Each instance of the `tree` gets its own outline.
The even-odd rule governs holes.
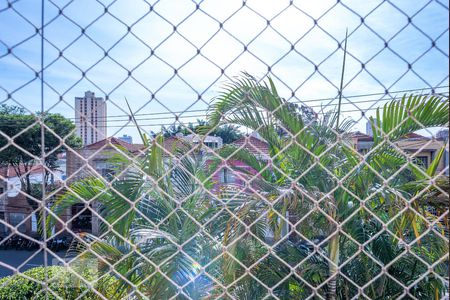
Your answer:
[[[102,257],[101,271],[120,275],[121,281],[115,292],[116,299],[122,299],[134,290],[134,296],[155,299],[169,299],[178,292],[173,283],[181,286],[186,285],[184,292],[195,299],[200,299],[210,291],[212,284],[206,276],[201,276],[200,268],[193,261],[206,261],[220,250],[210,243],[208,236],[218,234],[216,227],[200,232],[197,222],[207,223],[218,212],[219,206],[215,207],[208,192],[212,185],[207,179],[205,157],[193,153],[185,156],[185,146],[193,146],[181,142],[172,159],[165,159],[162,149],[164,136],[158,135],[151,144],[144,141],[149,150],[139,163],[139,168],[128,171],[123,179],[113,179],[110,186],[100,178],[91,177],[74,183],[71,187],[71,191],[63,195],[53,204],[52,211],[59,216],[69,207],[77,203],[85,203],[94,199],[100,203],[99,215],[107,222],[101,225],[101,239],[91,235],[84,235],[79,241],[77,251],[80,256],[94,259]],[[50,215],[47,220],[49,229],[58,221]],[[181,254],[177,245],[185,244]],[[109,270],[109,265],[115,265],[114,271]],[[137,210],[129,210],[134,205]],[[133,244],[139,252],[134,251]],[[147,180],[142,179],[145,173]],[[139,286],[135,290],[133,284]],[[114,224],[111,228],[108,224]]]
[[[276,257],[257,269],[255,273],[269,285],[278,283],[290,274],[280,261],[295,266],[302,264],[290,278],[277,287],[286,296],[304,298],[295,293],[309,289],[298,277],[302,277],[312,286],[320,286],[319,293],[328,299],[351,299],[357,292],[354,282],[363,287],[380,272],[381,266],[388,266],[388,273],[369,285],[364,292],[371,298],[389,299],[399,297],[404,289],[391,278],[407,286],[418,280],[428,270],[414,255],[418,252],[420,259],[436,264],[436,274],[446,274],[448,260],[439,265],[440,260],[448,254],[447,245],[443,236],[423,235],[429,228],[428,223],[407,207],[411,205],[436,223],[439,217],[427,213],[427,206],[416,202],[408,203],[427,188],[436,191],[429,183],[436,173],[436,167],[443,153],[443,148],[427,170],[413,164],[389,143],[384,143],[385,139],[394,142],[408,133],[427,127],[448,126],[448,98],[407,95],[400,100],[393,100],[377,110],[373,123],[382,124],[382,128],[373,128],[375,144],[364,158],[352,148],[347,131],[352,123],[347,120],[337,125],[338,113],[331,112],[313,122],[306,122],[302,114],[290,108],[290,104],[280,97],[272,81],[261,83],[250,75],[245,75],[231,83],[217,99],[209,119],[211,125],[231,124],[243,126],[256,131],[269,143],[270,167],[251,155],[231,146],[224,148],[222,158],[243,160],[260,174],[264,189],[258,192],[274,202],[260,213],[266,213],[275,233],[289,220],[291,231],[288,239],[284,241],[282,236],[275,234],[275,241],[284,245]],[[418,298],[433,298],[444,293],[443,280],[430,274],[426,279],[410,288],[410,292]],[[359,248],[357,242],[364,246],[364,251],[354,258]],[[401,255],[409,247],[413,248],[414,254]],[[247,258],[258,254],[250,252],[248,248],[246,252]],[[383,230],[383,224],[389,224],[389,232]],[[283,128],[282,136],[276,128]]]
[[[186,135],[194,133],[195,134],[206,134],[221,137],[224,144],[229,144],[239,139],[242,135],[237,126],[229,125],[224,125],[213,128],[209,125],[207,121],[201,119],[197,119],[196,124],[190,123],[188,124],[187,128],[184,128],[180,125],[177,126],[173,125],[167,128],[162,127],[162,132],[164,137],[167,138],[175,135],[179,133]]]
[[[0,165],[6,167],[10,166],[14,169],[20,180],[22,185],[22,190],[26,195],[28,203],[35,212],[39,206],[39,202],[42,197],[42,185],[34,184],[31,180],[31,172],[34,167],[40,164],[40,157],[45,159],[43,182],[45,189],[50,189],[52,181],[52,172],[58,168],[57,160],[60,153],[66,151],[67,147],[76,148],[81,145],[81,140],[74,135],[75,124],[72,121],[59,114],[48,114],[36,113],[36,115],[27,114],[23,108],[15,106],[9,106],[4,104],[0,106],[0,149]],[[40,126],[39,118],[42,118],[45,127]],[[44,143],[42,143],[42,128],[44,132]]]
[[[214,135],[222,138],[224,144],[230,144],[239,139],[242,135],[239,131],[237,127],[232,125],[224,125],[219,127],[218,127],[213,130],[212,135]]]
[[[395,299],[401,297],[404,290],[400,283],[408,287],[409,293],[418,299],[432,299],[443,295],[445,287],[441,279],[429,271],[422,261],[433,263],[433,272],[443,277],[447,273],[448,255],[447,244],[442,236],[422,234],[430,230],[428,222],[404,208],[413,206],[416,211],[426,210],[418,203],[409,201],[425,187],[434,176],[441,151],[427,170],[412,164],[389,144],[383,142],[382,135],[393,141],[418,128],[408,118],[413,117],[424,126],[444,126],[448,121],[444,113],[448,106],[448,99],[413,96],[389,103],[379,110],[376,124],[385,124],[381,130],[374,130],[376,143],[363,160],[350,144],[348,131],[352,123],[349,119],[338,123],[337,113],[332,112],[308,122],[300,111],[294,110],[279,96],[272,81],[260,82],[249,75],[227,85],[227,89],[218,97],[208,121],[211,128],[228,124],[247,127],[258,132],[269,144],[270,164],[246,150],[227,145],[218,153],[217,162],[205,163],[205,158],[188,149],[196,149],[184,143],[169,158],[163,150],[163,136],[158,136],[150,142],[144,135],[144,144],[149,150],[127,174],[108,183],[100,178],[90,178],[74,183],[69,192],[59,198],[52,208],[56,216],[75,203],[88,203],[94,199],[102,204],[98,213],[105,222],[100,237],[84,235],[78,237],[80,255],[101,259],[102,272],[116,275],[122,282],[116,292],[117,298],[124,298],[128,293],[137,298],[164,299],[209,298],[258,299],[273,297],[281,299],[306,299],[316,293],[327,299],[355,299],[362,290],[367,299]],[[259,176],[239,170],[252,183],[241,189],[226,186],[216,194],[212,194],[211,174],[222,159],[236,159],[246,162]],[[47,229],[57,220],[49,215]],[[388,273],[378,276],[383,267]],[[433,222],[438,217],[429,216]]]

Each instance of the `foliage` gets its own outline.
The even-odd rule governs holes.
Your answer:
[[[228,144],[232,143],[240,138],[242,135],[239,131],[236,126],[230,125],[224,125],[216,128],[209,134],[216,136],[223,138],[222,139],[224,144]],[[201,133],[200,129],[198,132]]]
[[[448,99],[434,96],[408,96],[391,102],[379,109],[374,124],[383,124],[383,131],[374,129],[374,145],[361,164],[361,156],[352,149],[348,132],[351,123],[347,121],[341,122],[336,130],[337,114],[332,112],[308,124],[300,113],[288,108],[290,104],[278,96],[277,90],[270,78],[268,83],[260,82],[248,74],[227,85],[223,93],[218,97],[209,119],[212,124],[229,123],[244,126],[258,132],[269,144],[272,177],[263,174],[269,170],[266,164],[254,162],[255,158],[242,155],[240,151],[224,149],[226,158],[244,160],[256,170],[267,184],[276,187],[265,191],[265,197],[284,200],[287,190],[291,191],[286,206],[280,205],[285,201],[279,201],[267,215],[274,217],[270,224],[284,223],[287,210],[290,223],[295,225],[296,231],[289,236],[290,241],[302,241],[312,248],[314,244],[319,245],[322,253],[314,253],[297,269],[296,274],[315,286],[322,284],[321,296],[331,299],[350,299],[358,292],[348,278],[362,287],[381,271],[380,265],[391,265],[388,269],[389,275],[408,286],[426,272],[426,266],[409,253],[394,263],[395,258],[402,255],[406,248],[404,242],[410,242],[415,254],[429,263],[437,263],[447,253],[445,238],[426,233],[428,223],[406,208],[406,202],[429,185],[429,178],[435,176],[437,163],[441,157],[437,156],[428,170],[412,164],[390,144],[382,142],[386,136],[392,144],[409,132],[425,127],[448,126],[448,117],[443,112],[448,109]],[[403,288],[387,276],[370,284],[365,292],[370,298],[395,299],[403,292]],[[443,280],[430,275],[410,289],[417,298],[433,298],[444,293]],[[431,220],[437,220],[438,216],[426,212],[430,205],[422,205],[415,200],[413,207]],[[444,274],[448,269],[446,260],[434,270],[439,274]],[[356,242],[365,243],[364,252],[351,259],[358,248]],[[327,278],[335,278],[337,288],[324,283]],[[285,134],[280,137],[274,131],[277,126],[282,127]],[[338,233],[336,224],[342,224],[345,235]],[[383,232],[380,221],[388,225],[389,232]],[[304,289],[302,282],[295,283],[289,282],[300,289]],[[341,134],[343,141],[337,144],[337,133]],[[294,261],[295,265],[308,257],[304,256]],[[341,265],[341,275],[337,273],[335,265]],[[277,275],[270,271],[267,278]],[[314,209],[316,202],[322,210]],[[383,185],[385,178],[390,184]],[[438,230],[443,226],[437,223]],[[310,268],[315,271],[308,274]],[[398,171],[403,166],[403,172]]]
[[[81,145],[81,140],[74,135],[75,126],[73,122],[59,114],[53,114],[49,113],[44,115],[38,113],[35,115],[27,114],[23,108],[15,106],[9,106],[5,104],[0,106],[0,130],[3,134],[0,137],[0,147],[5,147],[0,153],[0,166],[12,166],[21,179],[23,191],[34,198],[39,199],[40,195],[39,189],[35,189],[30,179],[30,172],[38,163],[43,151],[45,152],[45,185],[51,184],[51,170],[57,169],[57,156],[66,150],[66,146],[75,148]],[[36,209],[38,205],[30,196],[27,200],[32,208]],[[41,127],[38,119],[42,116],[45,127]],[[44,146],[42,142],[41,128],[44,128]],[[14,145],[8,145],[8,138],[13,139]]]
[[[441,102],[448,106],[448,99],[423,97],[418,101],[399,101],[385,105],[377,115],[376,124],[392,123],[382,131],[374,131],[376,143],[364,157],[354,151],[349,130],[354,122],[340,119],[334,110],[318,117],[310,111],[294,106],[279,96],[273,81],[261,82],[248,74],[228,84],[212,106],[208,121],[202,129],[230,124],[255,130],[268,143],[270,162],[249,152],[228,144],[212,157],[204,157],[194,145],[180,145],[171,156],[163,151],[164,137],[160,134],[151,140],[141,135],[148,151],[126,174],[107,182],[100,178],[88,178],[72,184],[71,191],[61,196],[52,208],[55,215],[60,215],[73,204],[97,201],[102,222],[101,238],[90,235],[81,235],[77,251],[87,257],[102,257],[103,273],[108,274],[111,265],[122,279],[114,291],[119,298],[131,293],[134,298],[166,299],[207,298],[259,299],[270,297],[267,285],[279,299],[308,299],[314,286],[323,299],[350,299],[358,296],[360,285],[367,297],[375,299],[397,299],[405,291],[399,283],[410,287],[409,292],[418,299],[432,299],[442,296],[445,289],[442,279],[448,271],[448,236],[442,236],[437,216],[425,213],[438,188],[420,193],[436,175],[436,162],[441,158],[439,153],[428,169],[413,164],[397,152],[393,144],[380,142],[387,133],[393,143],[415,128],[407,119],[412,115],[397,113],[401,108],[410,111],[419,104],[426,112],[416,116],[424,126],[445,126],[448,120],[441,115]],[[224,185],[219,190],[210,177],[224,160],[240,160],[260,175],[237,169],[252,182],[245,188]],[[427,274],[428,268],[423,261],[434,264],[434,274]],[[416,211],[427,216],[427,220],[417,217]],[[50,215],[47,222],[57,222]],[[378,275],[385,267],[387,274]],[[428,221],[433,222],[435,228],[430,228]],[[398,121],[385,120],[394,116]]]
[[[179,133],[184,135],[195,134],[206,134],[221,137],[224,144],[229,144],[239,139],[242,135],[237,127],[232,125],[227,125],[217,126],[213,128],[209,125],[207,121],[197,119],[197,124],[189,123],[186,129],[179,125],[177,126],[173,125],[167,128],[163,127],[162,129],[162,133],[165,138],[169,137],[174,136]]]
[[[107,298],[113,295],[114,286],[117,284],[117,280],[110,276],[99,278],[89,268],[79,272],[78,274],[76,270],[70,271],[65,268],[57,266],[39,267],[30,269],[25,272],[5,277],[0,279],[0,299],[10,300],[23,299],[47,299],[51,300],[56,299],[68,299],[66,300],[77,299],[82,295],[82,299],[92,300],[97,299],[102,299],[99,294]],[[97,291],[97,293],[88,288],[88,284],[92,284]],[[48,293],[45,292],[44,281],[48,286]],[[101,288],[95,284],[95,281],[101,282]],[[103,288],[109,287],[110,291]]]

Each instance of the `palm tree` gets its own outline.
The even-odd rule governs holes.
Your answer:
[[[177,294],[187,294],[198,298],[208,291],[211,282],[200,275],[198,263],[210,256],[214,249],[214,245],[208,237],[208,229],[201,230],[202,224],[208,222],[215,210],[208,191],[211,187],[209,182],[204,180],[206,167],[204,158],[193,151],[188,155],[182,155],[181,149],[186,150],[186,145],[179,147],[170,155],[165,155],[162,136],[158,136],[151,144],[145,139],[148,150],[142,158],[109,183],[95,176],[73,183],[68,192],[58,199],[52,208],[54,216],[60,215],[69,207],[77,203],[90,203],[95,200],[101,205],[97,213],[101,221],[101,235],[97,237],[87,234],[82,235],[73,249],[79,258],[94,258],[99,260],[104,274],[110,274],[121,279],[121,285],[115,287],[118,300],[126,295],[148,297],[152,299],[168,299]],[[50,217],[46,220],[50,229],[54,224],[56,217]]]
[[[77,257],[71,264],[77,264],[80,259],[98,259],[101,276],[95,286],[99,293],[111,295],[111,288],[118,299],[128,296],[134,298],[166,299],[175,298],[183,299],[187,296],[193,299],[205,298],[209,295],[228,293],[227,291],[220,291],[223,272],[228,267],[225,262],[223,251],[224,239],[230,241],[230,237],[245,229],[245,225],[232,216],[243,214],[242,208],[245,201],[245,214],[250,216],[247,210],[249,198],[227,199],[225,195],[219,197],[211,193],[213,183],[208,172],[206,157],[199,153],[200,148],[184,142],[175,145],[173,149],[164,149],[164,138],[160,134],[151,142],[143,135],[147,152],[124,170],[117,170],[118,175],[109,182],[95,175],[72,184],[69,190],[52,205],[52,213],[47,220],[47,228],[52,228],[66,209],[77,203],[88,205],[95,201],[99,203],[99,208],[95,213],[101,221],[101,233],[99,237],[84,233],[76,237],[77,241],[69,252]],[[121,280],[119,285],[110,286],[110,281],[103,281],[109,274]],[[123,157],[113,157],[120,164],[131,154],[123,152]],[[264,233],[258,235],[263,238]]]
[[[276,250],[276,259],[268,260],[254,268],[264,278],[271,278],[274,284],[285,278],[276,271],[283,267],[295,267],[295,274],[305,280],[297,280],[297,286],[289,280],[289,292],[316,288],[319,294],[329,299],[348,299],[358,293],[358,285],[368,297],[386,299],[395,298],[403,293],[403,286],[409,287],[410,294],[420,298],[433,298],[443,294],[443,281],[434,274],[445,274],[448,237],[436,236],[438,230],[428,225],[438,226],[437,217],[429,214],[430,222],[418,217],[416,212],[423,212],[427,208],[417,201],[412,201],[426,186],[435,191],[440,187],[428,185],[436,174],[436,167],[442,155],[442,150],[428,170],[412,164],[394,143],[408,133],[427,127],[448,125],[448,99],[431,96],[406,96],[399,100],[394,100],[377,110],[376,117],[372,119],[373,124],[382,124],[380,128],[374,127],[374,145],[365,156],[358,154],[351,145],[348,130],[352,124],[348,119],[338,124],[339,114],[335,112],[326,113],[324,117],[311,120],[298,111],[291,109],[291,104],[280,97],[272,81],[262,82],[245,73],[226,86],[212,107],[208,120],[211,126],[226,124],[243,126],[259,133],[269,144],[270,162],[258,162],[258,158],[240,149],[229,146],[222,151],[222,159],[238,159],[247,162],[258,174],[259,187],[271,187],[267,190],[254,190],[256,194],[264,193],[265,197],[273,201],[260,212],[266,214],[273,228],[289,220],[291,229],[289,235],[275,239],[275,249],[281,246],[291,254],[286,261]],[[427,270],[425,262],[436,265],[435,272],[419,279]],[[298,251],[297,260],[292,261],[294,251]],[[311,250],[299,254],[305,247]],[[378,277],[384,267],[388,270]],[[285,269],[286,278],[290,273]],[[249,180],[256,180],[253,175]]]
[[[428,299],[441,296],[444,289],[441,279],[446,273],[447,238],[440,235],[438,218],[430,214],[428,220],[418,217],[417,212],[425,214],[423,202],[440,190],[438,183],[430,186],[429,179],[434,178],[441,151],[427,170],[413,164],[392,143],[406,134],[426,126],[444,126],[448,121],[445,113],[449,102],[444,98],[412,96],[386,104],[377,114],[373,124],[382,124],[381,128],[374,128],[374,147],[363,157],[353,149],[349,132],[353,123],[349,120],[338,121],[338,113],[332,111],[319,118],[305,108],[294,106],[279,96],[272,81],[260,82],[248,74],[230,83],[211,108],[208,120],[210,126],[215,127],[228,124],[247,127],[258,132],[269,144],[269,161],[264,161],[247,150],[226,145],[211,162],[199,153],[200,148],[182,142],[171,149],[165,149],[163,136],[158,136],[151,141],[141,135],[147,149],[140,158],[135,158],[109,182],[95,176],[73,183],[68,191],[55,202],[46,227],[50,229],[66,209],[77,203],[99,202],[98,216],[101,222],[101,235],[97,237],[86,234],[80,235],[74,249],[78,258],[94,258],[98,260],[101,275],[96,286],[100,292],[113,289],[117,298],[184,299],[218,298],[257,299],[273,296],[281,299],[306,298],[314,294],[317,298],[350,299],[360,294],[359,286],[367,297],[377,299],[397,299],[404,291],[403,286],[409,286],[409,294],[417,298]],[[214,194],[212,176],[220,164],[230,159],[239,159],[251,166],[258,175],[238,169],[240,176],[249,183],[245,188],[226,186]],[[109,286],[102,281],[109,274],[121,279],[121,284]],[[427,275],[428,267],[425,262],[433,265],[433,272]],[[132,155],[122,151],[125,161]],[[420,123],[410,122],[411,117]]]

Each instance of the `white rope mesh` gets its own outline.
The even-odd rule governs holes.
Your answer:
[[[6,24],[4,33],[0,33],[0,64],[6,71],[0,82],[0,224],[2,228],[0,249],[0,299],[34,298],[39,299],[448,299],[448,84],[448,3],[433,1],[406,4],[400,1],[380,1],[364,4],[339,1],[314,5],[306,2],[204,1],[65,1],[42,1],[27,5],[20,1],[7,1],[0,5],[0,24]],[[73,118],[77,109],[72,100],[86,90],[94,90],[109,107],[106,121],[96,115],[97,109],[79,111],[80,121]],[[75,121],[85,122],[94,136],[108,130],[108,138],[85,146],[75,142]],[[57,112],[72,126],[64,131],[53,118]],[[56,181],[64,153],[66,157],[66,176]],[[135,145],[122,141],[117,136],[131,131]],[[367,122],[369,134],[359,132]]]

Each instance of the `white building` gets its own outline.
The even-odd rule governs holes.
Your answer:
[[[83,145],[88,145],[102,140],[107,137],[107,129],[106,125],[107,117],[107,108],[105,100],[100,97],[95,97],[94,92],[86,91],[84,97],[75,97],[75,120],[77,135],[82,138]]]
[[[367,121],[366,126],[366,133],[367,135],[372,137],[373,136],[372,123],[371,121]],[[373,126],[374,124],[376,128],[380,128],[381,126],[381,124],[378,124],[377,120],[374,119],[373,122]]]
[[[221,137],[213,136],[203,136],[195,134],[191,134],[184,136],[181,134],[176,136],[181,137],[182,137],[186,140],[196,145],[198,144],[202,141],[204,145],[212,149],[217,149],[222,147],[223,145],[223,141]]]
[[[125,134],[121,137],[118,137],[118,139],[119,139],[130,144],[133,144],[133,141],[132,136],[127,136],[129,135]]]

